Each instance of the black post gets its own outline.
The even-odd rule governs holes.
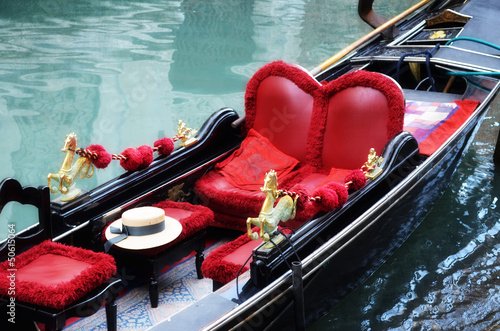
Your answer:
[[[500,130],[497,138],[496,145],[493,157],[494,163],[495,165],[500,166]]]
[[[295,329],[299,331],[305,330],[305,315],[304,298],[303,285],[302,270],[302,266],[301,262],[295,261],[292,264],[292,282],[294,294],[295,321]]]
[[[389,20],[381,15],[375,12],[372,7],[374,0],[358,0],[358,13],[361,18],[367,23],[374,28],[377,28]],[[382,32],[382,35],[386,38],[392,38],[396,36],[398,31],[397,27],[393,25],[387,29]]]

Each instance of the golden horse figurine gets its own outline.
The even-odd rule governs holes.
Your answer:
[[[295,217],[298,195],[296,195],[294,199],[288,195],[282,196],[275,206],[274,206],[277,199],[282,195],[282,191],[277,189],[278,184],[276,172],[274,170],[270,170],[266,175],[264,181],[264,185],[260,190],[266,194],[264,202],[258,217],[254,218],[249,217],[246,222],[247,226],[248,235],[251,239],[256,240],[260,237],[267,243],[270,239],[276,232],[280,221],[285,222]],[[252,224],[260,227],[260,232],[257,234],[256,232],[252,232],[251,228]]]
[[[75,198],[80,194],[81,190],[75,187],[75,181],[78,176],[82,179],[91,177],[94,172],[94,167],[90,159],[80,156],[73,166],[73,162],[77,144],[77,137],[75,133],[71,133],[66,136],[64,145],[62,149],[63,152],[67,153],[59,171],[57,174],[53,174],[49,173],[47,178],[49,187],[52,193],[57,194],[58,191],[65,195],[65,197],[61,198],[61,201],[69,201]],[[55,186],[51,186],[51,179],[59,182],[58,188]]]

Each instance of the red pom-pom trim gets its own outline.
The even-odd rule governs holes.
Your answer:
[[[345,185],[335,182],[331,182],[324,187],[331,190],[333,190],[337,193],[338,197],[338,207],[342,207],[347,201],[348,197],[348,191]]]
[[[97,144],[93,144],[86,148],[87,151],[96,155],[93,155],[90,159],[94,166],[101,169],[106,168],[110,163],[112,159],[112,155],[105,150],[103,146]]]
[[[366,185],[367,180],[365,175],[363,171],[362,171],[358,169],[357,170],[353,170],[345,177],[344,182],[345,184],[349,183],[349,189],[358,190]]]
[[[300,184],[298,184],[293,186],[290,190],[290,192],[292,192],[298,195],[299,196],[297,200],[297,209],[300,210],[308,208],[309,204],[311,203],[308,197],[308,192],[307,188]]]
[[[140,151],[134,148],[128,148],[122,152],[121,155],[125,158],[120,160],[120,164],[124,169],[128,171],[132,171],[136,170],[142,165],[143,161],[143,157]]]
[[[319,211],[329,211],[339,207],[339,199],[338,195],[336,191],[326,187],[320,187],[312,192],[313,197],[319,197],[320,199],[319,203],[320,202],[317,206]]]
[[[158,153],[161,155],[170,155],[174,149],[174,143],[172,139],[170,138],[163,138],[159,140],[158,140],[154,143],[154,147],[158,149]]]
[[[141,168],[145,168],[149,166],[152,163],[153,159],[153,150],[150,146],[144,145],[137,148],[137,150],[141,153],[142,157],[142,163],[140,166]]]

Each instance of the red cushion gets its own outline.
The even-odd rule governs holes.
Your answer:
[[[174,208],[172,207],[170,208],[166,207],[168,208],[163,208],[165,215],[175,219],[178,220],[184,219],[192,215],[193,213],[193,211],[191,211],[179,208]]]
[[[201,268],[204,277],[209,278],[220,283],[225,284],[235,278],[240,270],[244,272],[248,270],[248,266],[242,266],[243,264],[250,255],[254,241],[250,239],[246,233],[234,240],[212,251],[205,259]],[[248,252],[247,256],[235,254],[233,259],[226,260],[224,258],[237,251],[244,252]],[[243,246],[246,246],[242,250],[238,250]],[[253,231],[258,231],[258,228],[254,228]],[[260,242],[256,241],[257,245]]]
[[[271,169],[275,170],[279,179],[289,174],[298,163],[296,159],[285,154],[275,147],[264,137],[255,130],[251,129],[238,150],[225,160],[215,166],[216,171],[225,177],[226,181],[233,186],[244,190],[259,191],[263,184],[265,176]]]
[[[116,265],[114,259],[109,255],[49,241],[45,241],[23,253],[16,256],[15,265],[17,276],[15,283],[15,296],[17,300],[33,304],[60,309],[81,298],[104,282],[116,273]],[[0,264],[0,294],[9,295],[11,269],[13,268],[8,260]],[[61,263],[63,268],[59,269]]]
[[[238,265],[242,265],[244,261],[249,261],[245,265],[246,268],[249,268],[250,262],[251,259],[248,259],[254,249],[259,246],[263,242],[259,237],[259,240],[252,240],[245,244],[239,247],[231,253],[223,257],[222,260],[223,262],[236,264]]]
[[[235,187],[228,182],[225,177],[215,171],[211,171],[198,180],[195,185],[195,191],[204,201],[208,208],[216,212],[222,212],[234,215],[253,215],[259,212],[265,197],[263,193],[259,191],[245,190]]]
[[[308,147],[311,152],[310,163],[320,168],[359,169],[366,161],[370,148],[377,148],[376,152],[380,154],[386,142],[403,129],[405,106],[403,94],[399,85],[389,77],[379,73],[358,70],[344,75],[326,84],[317,93],[314,114],[316,120],[311,128],[309,137],[310,143]]]
[[[307,148],[306,150],[307,136],[313,107],[313,97],[303,91],[296,85],[288,79],[281,77],[267,77],[260,85],[258,89],[256,106],[259,110],[256,114],[253,128],[270,140],[274,146],[286,154],[296,158],[302,162],[306,161]]]

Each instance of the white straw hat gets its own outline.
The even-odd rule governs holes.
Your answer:
[[[108,251],[111,246],[115,245],[121,248],[133,250],[139,250],[152,248],[164,245],[176,239],[180,234],[182,230],[182,226],[176,219],[166,216],[163,209],[154,207],[139,207],[125,211],[122,215],[122,218],[115,221],[106,229],[105,236],[108,241],[105,244],[105,251]]]

